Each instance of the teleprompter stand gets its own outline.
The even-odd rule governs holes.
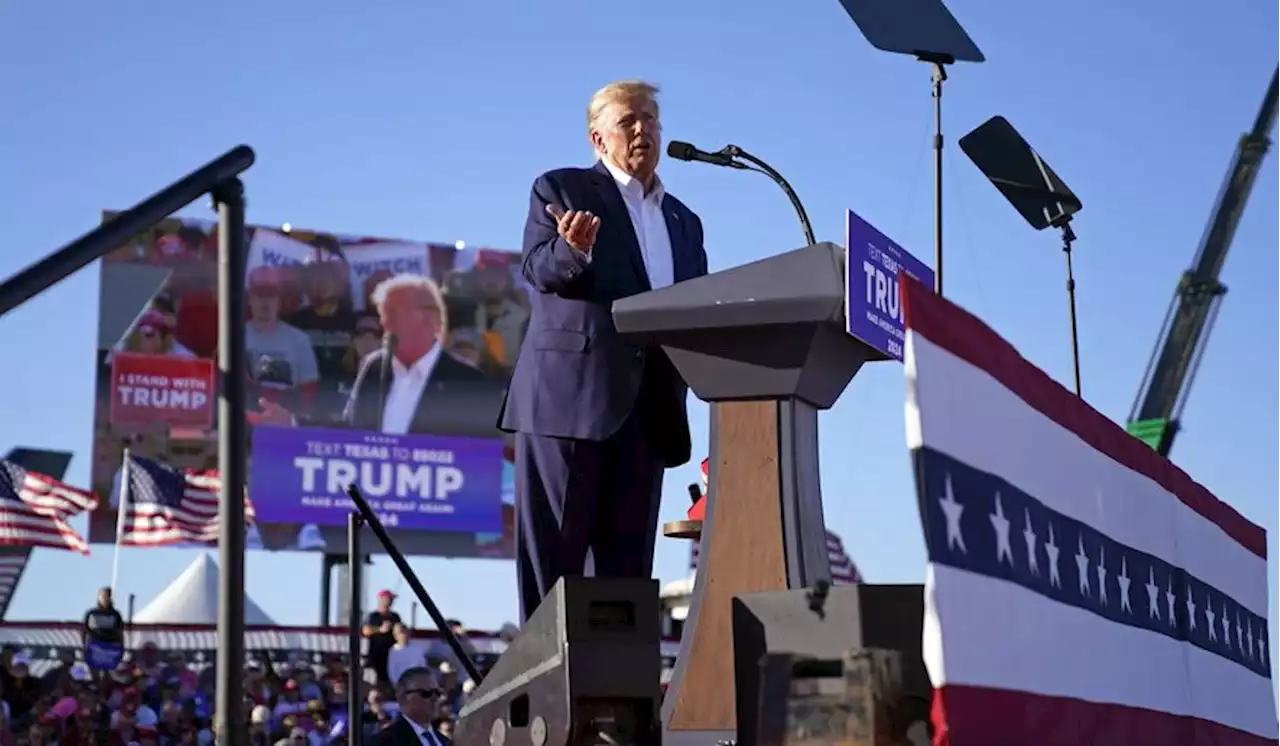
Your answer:
[[[942,103],[943,84],[947,79],[946,66],[959,61],[981,63],[986,58],[941,0],[841,0],[842,5],[869,43],[883,51],[909,55],[930,65],[934,126],[933,140],[934,170],[935,255],[934,259],[935,293],[943,294],[943,259],[942,186],[943,164]]]
[[[1075,391],[1078,397],[1082,395],[1072,250],[1076,237],[1071,226],[1072,217],[1083,208],[1081,201],[1043,159],[1003,116],[994,116],[960,139],[959,143],[962,150],[1029,224],[1037,231],[1052,227],[1061,231],[1063,249],[1066,259],[1067,288]]]
[[[691,611],[683,631],[680,652],[662,709],[663,741],[666,745],[734,740],[737,730],[731,600],[743,593],[803,588],[830,580],[818,469],[818,411],[832,406],[864,362],[883,357],[844,331],[845,250],[831,243],[821,243],[615,302],[613,313],[617,331],[642,343],[659,344],[697,396],[711,403],[710,489]]]

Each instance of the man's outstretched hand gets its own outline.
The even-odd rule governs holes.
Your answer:
[[[590,253],[594,245],[600,223],[600,218],[587,211],[566,211],[562,208],[553,204],[547,204],[546,211],[556,220],[558,233],[571,247],[583,253]]]

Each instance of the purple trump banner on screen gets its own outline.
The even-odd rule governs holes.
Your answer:
[[[250,493],[259,523],[345,525],[354,505],[345,493],[349,484],[356,483],[386,528],[449,532],[500,533],[502,529],[503,446],[501,440],[421,435],[391,435],[371,432],[310,428],[258,427],[253,434]]]
[[[902,347],[905,330],[905,319],[899,292],[898,276],[901,272],[929,286],[934,284],[934,272],[851,210],[847,214],[846,235],[847,257],[846,300],[847,332],[882,353],[899,361],[903,359]]]

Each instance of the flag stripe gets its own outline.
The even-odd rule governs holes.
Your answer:
[[[907,323],[917,337],[921,336],[958,358],[984,371],[1025,403],[1074,434],[1086,444],[1120,464],[1154,481],[1196,513],[1220,527],[1228,536],[1257,556],[1266,559],[1266,531],[1248,520],[1142,442],[1125,432],[1109,419],[1087,405],[1019,355],[1015,349],[981,321],[913,283],[918,290],[910,292],[910,302],[904,304]],[[963,398],[986,403],[981,397],[958,385],[948,386],[939,380],[932,396],[922,393],[930,408],[945,406],[950,399]],[[948,391],[964,393],[959,397],[944,395]]]
[[[1082,701],[1076,698],[1044,696],[1006,690],[964,686],[949,686],[936,695],[933,704],[933,721],[947,723],[946,730],[936,737],[934,744],[954,743],[951,733],[965,733],[966,741],[985,746],[1057,746],[1148,746],[1274,746],[1276,739],[1247,733],[1221,725],[1146,709]]]
[[[1186,642],[1231,661],[1264,678],[1268,673],[1266,615],[1251,613],[1236,600],[1181,567],[1128,546],[1086,525],[1058,513],[994,475],[985,473],[929,448],[921,448],[912,453],[923,494],[944,497],[922,501],[922,518],[931,562],[982,575],[989,581],[1018,587],[1060,603],[1084,609],[1110,624],[1133,627]],[[953,524],[946,508],[948,500],[955,500],[961,511]],[[1004,542],[996,533],[1003,530]]]
[[[1271,683],[1267,677],[1251,673],[1225,657],[1140,628],[1117,624],[1088,610],[1069,606],[997,579],[943,565],[932,566],[926,618],[941,619],[956,637],[950,637],[935,624],[925,631],[925,662],[935,689],[958,684],[1115,704],[1212,721],[1254,734],[1275,736],[1276,724]],[[1008,610],[1008,617],[993,619],[994,610]],[[965,744],[979,742],[966,732]],[[1190,690],[1175,682],[1188,681]]]
[[[919,334],[908,334],[916,393],[916,406],[929,408],[928,431],[908,427],[911,447],[925,445],[981,471],[997,474],[1053,511],[1086,524],[1118,542],[1146,554],[1164,558],[1177,557],[1181,567],[1227,595],[1258,616],[1267,614],[1266,561],[1233,540],[1228,541],[1219,524],[1210,522],[1146,476],[1113,461],[1052,420],[1033,409],[980,368],[954,356]],[[974,437],[966,424],[985,423],[982,437]]]

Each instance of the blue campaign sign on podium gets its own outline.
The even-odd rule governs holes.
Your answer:
[[[934,271],[851,210],[847,212],[846,229],[847,262],[846,295],[847,332],[875,349],[892,358],[902,361],[905,321],[899,291],[898,276],[901,272],[929,286],[934,284]]]

